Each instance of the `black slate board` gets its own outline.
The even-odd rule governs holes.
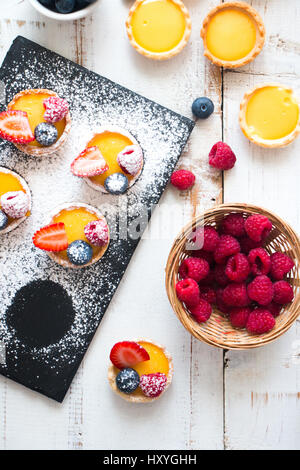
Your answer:
[[[139,236],[134,238],[120,236],[120,213],[127,216],[129,225],[137,220],[138,216],[146,209],[148,220],[151,216],[150,209],[158,202],[194,126],[192,121],[169,110],[22,37],[17,37],[8,52],[0,71],[0,80],[5,83],[6,103],[18,92],[27,88],[50,88],[69,101],[73,120],[71,135],[65,147],[54,156],[42,159],[27,156],[18,151],[12,144],[1,141],[0,146],[0,166],[5,166],[18,172],[27,180],[32,191],[33,201],[32,216],[16,230],[1,237],[0,252],[0,340],[6,345],[6,364],[0,366],[0,373],[59,402],[63,400],[72,380],[137,246],[145,226],[141,226]],[[94,266],[77,271],[64,269],[51,261],[46,254],[32,247],[31,236],[46,220],[48,213],[59,204],[72,201],[85,202],[98,207],[107,215],[113,236],[110,246],[102,260]],[[124,196],[117,198],[96,192],[79,179],[73,177],[69,170],[70,161],[84,148],[89,130],[94,130],[105,123],[114,124],[129,130],[140,143],[144,151],[145,163],[142,175],[134,187]],[[122,211],[116,211],[118,204]]]

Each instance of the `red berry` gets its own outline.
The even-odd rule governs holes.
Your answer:
[[[208,275],[209,271],[209,265],[207,261],[201,258],[190,257],[183,260],[180,266],[179,271],[179,275],[184,279],[189,278],[194,279],[197,283],[203,279]]]
[[[141,147],[138,145],[131,145],[126,147],[119,153],[117,157],[117,161],[120,167],[124,173],[129,174],[133,176],[137,175],[140,171],[142,167],[143,163],[143,153]]]
[[[52,96],[43,101],[43,104],[45,109],[44,118],[46,122],[52,123],[52,124],[62,120],[67,114],[69,110],[69,106],[67,101],[64,99],[58,97]]]
[[[138,343],[130,341],[123,341],[115,344],[111,350],[110,355],[110,360],[118,369],[122,369],[128,367],[132,367],[136,365],[141,362],[148,361],[150,357],[147,351],[141,346]]]
[[[250,299],[257,302],[261,305],[265,306],[271,302],[273,298],[274,294],[274,288],[272,283],[270,279],[265,275],[260,275],[255,278],[248,286],[247,291]]]
[[[225,264],[220,264],[216,265],[213,272],[214,272],[214,277],[216,282],[222,287],[224,287],[229,284],[230,281],[228,277],[225,272],[226,266]]]
[[[214,252],[217,246],[219,241],[219,237],[218,233],[214,227],[208,226],[204,226],[206,227],[200,227],[196,229],[194,237],[192,240],[195,244],[195,248],[210,252]]]
[[[210,304],[215,304],[216,302],[216,294],[214,289],[210,287],[206,286],[204,286],[200,288],[200,298],[205,300]]]
[[[286,274],[288,274],[290,271],[294,266],[294,262],[290,257],[283,253],[279,252],[276,252],[271,255],[271,268],[270,273],[273,279],[276,280],[282,280]]]
[[[237,254],[233,256],[228,259],[226,267],[225,272],[228,278],[232,281],[237,282],[241,282],[246,280],[250,272],[250,266],[247,258],[246,255],[245,255],[241,253],[237,253]]]
[[[101,152],[97,146],[95,146],[86,148],[72,163],[71,166],[71,170],[74,175],[80,177],[90,177],[100,175],[108,170],[108,166]]]
[[[272,330],[275,325],[275,320],[271,313],[267,309],[263,308],[258,308],[251,312],[248,318],[247,324],[246,326],[249,333],[254,334],[261,334],[266,333]]]
[[[199,303],[197,305],[190,308],[190,311],[194,318],[198,323],[203,323],[207,321],[210,317],[212,312],[212,308],[210,304],[205,300],[204,299],[200,299]]]
[[[251,267],[251,272],[256,276],[262,275],[266,275],[269,273],[271,265],[271,260],[270,256],[266,250],[260,247],[261,248],[257,248],[253,249],[249,252],[248,259],[249,262]]]
[[[231,235],[238,238],[241,237],[245,236],[245,227],[244,229],[245,220],[241,214],[236,213],[232,213],[232,214],[227,215],[223,220],[221,224],[221,230],[223,234],[226,234]]]
[[[272,228],[272,224],[270,220],[266,216],[258,214],[256,214],[247,218],[245,222],[245,229],[247,234],[252,240],[256,242],[260,242],[264,240],[270,233]]]
[[[219,264],[222,264],[226,262],[227,258],[228,258],[233,255],[240,252],[240,246],[238,240],[230,235],[221,235],[219,242],[215,251],[214,254],[215,261]]]
[[[92,245],[99,246],[103,246],[107,244],[109,240],[109,230],[107,224],[104,219],[100,219],[98,220],[89,222],[84,228],[84,232],[87,239]]]
[[[245,328],[247,323],[248,318],[252,310],[248,307],[237,307],[230,310],[230,320],[233,327],[238,328]]]
[[[176,283],[176,291],[178,299],[189,307],[190,307],[194,306],[198,304],[200,300],[200,292],[199,287],[196,281],[190,278],[187,278]]]
[[[195,176],[191,171],[185,170],[180,170],[174,171],[171,177],[171,184],[180,190],[186,190],[193,186],[195,182]]]
[[[271,303],[266,306],[266,309],[270,311],[270,312],[274,317],[275,318],[279,315],[282,307],[281,305],[277,304],[273,301]]]
[[[41,249],[46,251],[57,252],[61,251],[66,250],[68,246],[68,242],[67,235],[64,223],[60,222],[60,223],[53,224],[45,227],[39,230],[34,234],[33,238],[33,242],[35,246]]]
[[[167,378],[165,374],[161,373],[154,373],[150,374],[146,374],[141,376],[139,385],[141,389],[145,396],[152,398],[158,397],[164,390],[166,386],[167,382]]]
[[[211,252],[205,251],[202,249],[198,250],[192,250],[191,253],[193,257],[201,258],[205,260],[209,263],[210,266],[214,265],[215,261],[214,260],[213,253]]]
[[[247,254],[253,249],[260,247],[262,243],[260,242],[254,242],[253,240],[246,236],[247,237],[242,237],[239,241],[242,253]]]
[[[289,303],[293,300],[294,296],[293,290],[291,286],[287,281],[282,280],[274,283],[274,300],[277,304],[284,305]]]
[[[11,191],[3,194],[0,198],[0,205],[5,214],[11,218],[16,219],[24,217],[28,212],[30,208],[30,199],[27,193],[23,191]]]
[[[223,313],[227,315],[229,312],[230,308],[229,306],[225,304],[223,296],[224,289],[220,288],[216,290],[216,304],[218,309]]]
[[[213,285],[214,281],[214,272],[211,270],[210,270],[208,275],[202,280],[199,282],[199,286],[209,286],[209,287]]]
[[[29,143],[35,140],[34,136],[31,129],[27,113],[19,110],[8,110],[0,113],[0,138],[14,143],[25,144]]]
[[[209,154],[209,164],[213,167],[222,170],[228,170],[234,167],[236,161],[236,157],[231,149],[226,143],[222,142],[217,142],[212,148]]]
[[[229,285],[224,288],[223,295],[223,299],[225,304],[229,306],[236,307],[244,307],[250,304],[249,299],[249,297],[248,299],[246,284],[242,283],[230,283]]]

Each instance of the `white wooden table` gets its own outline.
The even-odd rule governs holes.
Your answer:
[[[250,65],[233,71],[222,71],[204,60],[200,29],[202,21],[208,10],[220,2],[216,0],[184,0],[192,15],[193,31],[189,45],[178,57],[168,62],[154,63],[136,54],[127,41],[124,22],[133,0],[101,0],[98,11],[93,17],[66,24],[50,21],[36,13],[26,0],[0,0],[0,54],[1,62],[14,37],[20,34],[45,46],[180,113],[191,117],[190,105],[197,96],[207,95],[215,102],[215,114],[205,122],[198,122],[179,165],[191,169],[197,174],[197,185],[190,194],[182,196],[172,188],[167,189],[162,199],[162,208],[156,211],[150,225],[154,232],[162,221],[162,210],[171,204],[178,206],[178,218],[170,228],[166,227],[163,239],[145,238],[140,244],[71,387],[63,405],[58,404],[1,377],[0,382],[0,449],[285,449],[300,449],[300,325],[299,321],[279,340],[264,348],[242,352],[224,352],[201,343],[191,337],[183,328],[170,308],[164,288],[164,268],[172,240],[183,224],[193,216],[214,205],[216,201],[253,203],[273,210],[288,221],[297,230],[300,224],[299,184],[300,168],[300,139],[288,148],[275,151],[264,150],[250,144],[242,135],[237,120],[239,103],[246,89],[260,82],[278,81],[292,86],[300,95],[300,45],[299,40],[300,0],[273,0],[255,0],[249,1],[263,16],[267,32],[266,45],[261,55]],[[174,382],[169,392],[157,403],[142,407],[131,405],[111,393],[106,378],[108,354],[116,340],[149,337],[166,345],[173,355],[175,366]],[[208,152],[213,144],[222,138],[235,150],[238,160],[235,168],[224,176],[210,169],[207,163]]]

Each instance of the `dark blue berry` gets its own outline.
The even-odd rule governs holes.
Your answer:
[[[77,9],[82,9],[87,7],[90,3],[86,0],[76,0],[76,5]]]
[[[82,240],[75,240],[68,246],[67,250],[67,254],[69,261],[73,264],[77,266],[81,266],[87,264],[92,259],[93,255],[93,250],[91,246],[86,242]]]
[[[207,118],[213,113],[214,109],[214,105],[212,101],[209,98],[205,97],[200,97],[202,98],[198,98],[193,102],[192,107],[192,111],[195,116],[201,119],[205,119]]]
[[[40,3],[44,6],[48,8],[54,8],[54,6],[55,0],[39,0],[39,4]]]
[[[50,146],[54,144],[57,140],[58,136],[58,132],[55,126],[51,124],[42,122],[44,123],[42,123],[38,124],[35,129],[34,133],[36,141],[42,145],[43,146]]]
[[[65,14],[67,14],[73,12],[75,8],[75,0],[56,0],[55,3],[56,10],[60,13]]]
[[[104,186],[107,191],[112,194],[117,195],[125,193],[128,188],[129,184],[128,179],[123,173],[113,173],[113,174],[107,177],[104,183]]]
[[[6,228],[8,224],[8,218],[6,214],[1,210],[0,211],[0,231]]]
[[[139,375],[134,369],[130,368],[123,368],[118,374],[116,378],[116,383],[117,387],[120,391],[124,393],[129,394],[135,391],[139,385],[140,380]]]

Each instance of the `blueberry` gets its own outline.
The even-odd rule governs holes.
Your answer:
[[[4,229],[5,229],[8,224],[8,218],[6,214],[1,210],[0,211],[0,231]]]
[[[139,375],[134,369],[130,368],[123,368],[118,374],[116,378],[116,383],[117,387],[120,391],[124,393],[129,394],[135,391],[139,385],[140,380]]]
[[[55,3],[56,10],[60,13],[65,14],[67,14],[73,12],[75,8],[75,0],[56,0]]]
[[[81,266],[87,264],[92,259],[93,255],[93,250],[91,246],[86,242],[82,240],[75,240],[68,246],[67,250],[67,254],[69,261],[73,264],[77,266]]]
[[[58,132],[55,126],[51,124],[43,122],[37,125],[34,132],[35,138],[39,144],[40,143],[43,146],[50,146],[54,144],[57,140],[58,136]]]
[[[208,98],[204,97],[200,97],[202,98],[198,98],[193,102],[192,107],[192,111],[195,116],[201,119],[205,119],[207,118],[213,113],[214,109],[214,105],[212,101]]]
[[[87,7],[90,3],[86,0],[76,0],[76,8],[78,9],[82,9]]]
[[[123,173],[114,173],[109,176],[105,179],[104,186],[107,191],[112,194],[117,195],[125,193],[128,188],[129,184],[128,179]]]
[[[54,4],[55,0],[39,0],[39,4],[40,3],[44,6],[48,8],[54,8]]]

